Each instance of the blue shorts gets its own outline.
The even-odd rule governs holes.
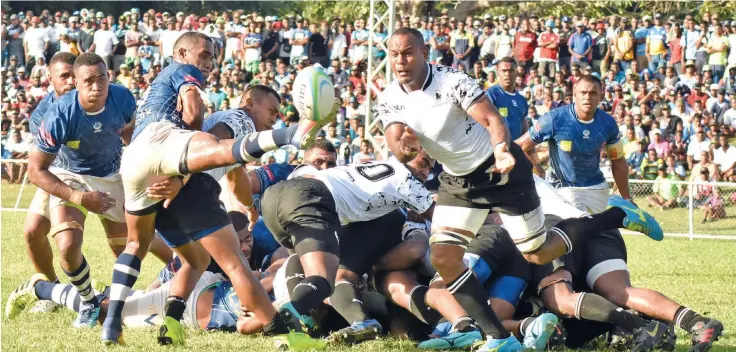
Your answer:
[[[224,225],[222,226],[218,226],[206,229],[189,234],[184,234],[174,231],[170,232],[165,230],[157,231],[158,233],[167,245],[172,248],[176,248],[191,242],[197,241],[223,228],[228,225]]]

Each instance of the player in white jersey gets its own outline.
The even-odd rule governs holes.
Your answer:
[[[479,230],[491,209],[499,212],[506,228],[520,251],[529,262],[540,264],[549,262],[585,242],[587,234],[622,227],[627,216],[623,210],[615,208],[591,217],[567,219],[548,231],[544,228],[544,217],[534,185],[530,163],[519,146],[509,141],[509,133],[501,116],[476,82],[467,75],[447,67],[430,65],[426,61],[426,51],[421,34],[414,29],[402,28],[393,33],[389,43],[389,57],[397,80],[387,87],[379,98],[378,112],[385,126],[387,145],[400,161],[410,161],[419,149],[423,148],[444,167],[444,172],[439,176],[440,184],[436,215],[433,219],[431,260],[452,294],[478,323],[489,341],[480,350],[516,351],[522,348],[518,341],[505,330],[486,302],[486,295],[477,279],[463,264],[462,259],[466,246]]]
[[[320,171],[309,165],[301,166],[294,171],[288,180],[280,182],[268,188],[263,195],[261,206],[264,211],[264,221],[276,240],[299,258],[298,265],[292,265],[287,277],[301,274],[305,277],[294,284],[289,301],[281,305],[280,312],[298,317],[309,331],[317,325],[310,313],[323,301],[333,293],[339,261],[339,238],[342,225],[376,219],[399,208],[407,207],[427,216],[431,216],[433,205],[431,196],[419,179],[426,178],[432,164],[426,153],[421,152],[415,159],[405,165],[395,160],[334,168]]]

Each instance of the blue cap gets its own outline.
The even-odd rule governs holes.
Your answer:
[[[545,23],[545,27],[548,27],[555,28],[554,20],[547,20]]]
[[[564,15],[561,19],[562,22],[568,22],[569,24],[570,20],[569,17],[565,16]]]

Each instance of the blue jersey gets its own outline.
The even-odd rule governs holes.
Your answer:
[[[32,135],[36,140],[38,137],[38,129],[45,114],[48,109],[57,99],[54,93],[50,93],[45,96],[38,104],[32,113],[29,120],[29,127]]]
[[[182,128],[189,128],[181,119],[181,112],[177,108],[179,90],[182,86],[193,85],[200,88],[204,79],[200,70],[192,65],[173,62],[168,66],[162,70],[153,82],[146,93],[136,116],[136,124],[132,139],[135,139],[145,127],[151,123],[166,120],[170,121]]]
[[[253,195],[256,208],[262,215],[262,211],[260,201],[260,197],[265,191],[269,187],[281,181],[286,180],[296,167],[295,165],[281,164],[268,164],[260,167],[254,170],[260,181],[260,189],[258,193]]]
[[[512,141],[520,137],[523,133],[523,124],[528,112],[528,103],[524,97],[517,92],[511,94],[503,90],[500,85],[496,84],[489,88],[486,93],[492,102],[497,108],[499,112],[504,119],[509,129],[510,137]]]
[[[231,282],[227,281],[221,281],[210,287],[211,289],[214,285],[215,291],[212,306],[210,320],[207,326],[207,330],[213,330],[233,332],[237,331],[237,322],[241,311],[239,298],[233,287]]]
[[[593,120],[587,123],[579,121],[575,112],[575,104],[571,104],[553,110],[540,117],[535,127],[529,130],[531,139],[536,143],[549,142],[549,150],[551,166],[550,181],[563,187],[585,187],[599,184],[606,181],[600,169],[600,150],[605,145],[612,145],[618,142],[620,138],[619,129],[613,117],[599,109],[597,109]]]
[[[35,141],[36,148],[46,153],[57,155],[58,167],[77,174],[104,177],[118,172],[122,153],[123,144],[118,131],[133,120],[136,109],[136,101],[130,91],[119,85],[110,84],[105,106],[102,111],[95,113],[86,112],[78,102],[78,92],[74,90],[64,95],[48,108],[38,129],[38,137]]]
[[[254,270],[265,271],[271,264],[272,255],[280,246],[265,224],[263,219],[260,217],[251,233],[253,237],[253,243],[251,251],[250,260],[251,265]]]

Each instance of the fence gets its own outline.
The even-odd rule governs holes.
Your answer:
[[[643,209],[649,212],[659,221],[667,236],[695,238],[736,240],[736,183],[708,183],[685,181],[666,181],[630,180],[630,190],[635,202]],[[26,212],[35,193],[36,187],[29,183],[24,171],[27,160],[2,160],[2,184],[0,184],[0,209],[4,212]],[[655,194],[661,195],[659,201],[671,198],[666,207],[659,207],[653,198]],[[706,211],[710,220],[704,222]],[[12,177],[13,181],[22,180],[16,183],[10,183]]]

